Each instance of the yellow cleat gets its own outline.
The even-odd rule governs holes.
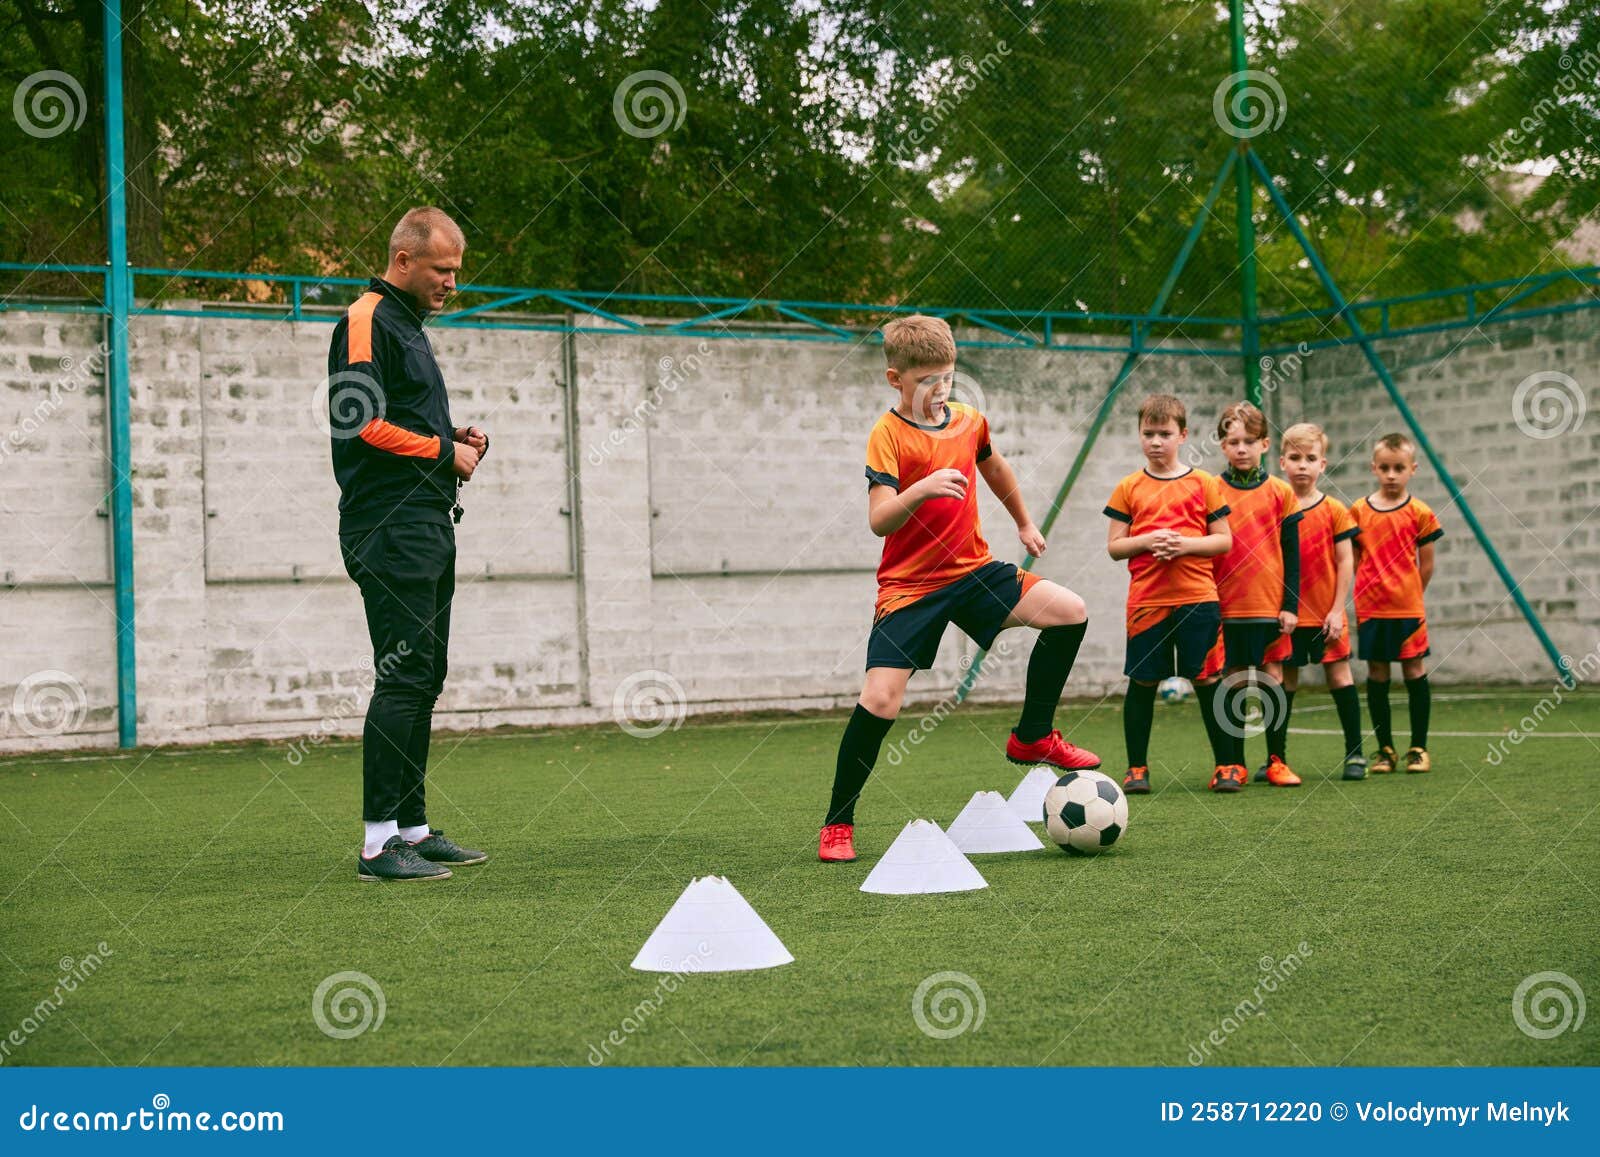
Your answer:
[[[1387,774],[1395,771],[1397,757],[1394,747],[1382,746],[1374,754],[1368,765],[1369,772],[1373,774]]]
[[[1423,773],[1431,770],[1431,761],[1428,753],[1425,749],[1418,747],[1412,747],[1405,753],[1405,770],[1409,773]]]

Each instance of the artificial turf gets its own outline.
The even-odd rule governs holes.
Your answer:
[[[1495,763],[1489,745],[1548,693],[1524,688],[1474,696],[1442,687],[1434,709],[1433,773],[1339,782],[1334,717],[1322,692],[1302,693],[1296,716],[1289,754],[1307,786],[1212,796],[1193,704],[1160,707],[1152,752],[1153,795],[1135,799],[1125,839],[1100,858],[1069,857],[1055,850],[973,858],[991,887],[963,894],[890,897],[860,893],[859,883],[906,821],[923,815],[947,824],[976,789],[1010,790],[1020,775],[999,753],[1011,714],[970,704],[946,718],[895,767],[881,763],[858,811],[858,863],[820,866],[814,851],[843,714],[698,721],[644,740],[614,728],[435,736],[429,819],[494,858],[439,884],[375,885],[355,882],[360,753],[356,744],[279,744],[90,757],[28,756],[0,762],[0,819],[12,865],[1,891],[0,1033],[32,1023],[4,1063],[101,1065],[884,1064],[1598,1064],[1600,1024],[1535,1040],[1513,1020],[1512,993],[1531,973],[1558,972],[1600,995],[1600,817],[1595,816],[1600,696],[1572,694]],[[727,875],[793,952],[795,963],[769,971],[664,977],[629,969],[638,947],[694,875]],[[313,1020],[313,993],[327,976],[364,972],[383,990],[383,1023],[349,1040],[328,1037]],[[920,982],[938,972],[962,972],[982,991],[982,1022],[947,1040],[920,1031],[911,1004]],[[1067,705],[1057,721],[1118,771],[1121,718],[1115,702]],[[101,965],[39,1019],[61,971],[106,944]],[[908,733],[912,707],[889,740]]]

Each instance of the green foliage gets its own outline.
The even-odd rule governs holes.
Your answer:
[[[1233,138],[1216,123],[1212,100],[1230,67],[1226,8],[1181,0],[928,0],[665,0],[651,7],[619,0],[565,3],[252,0],[246,4],[127,0],[130,246],[138,263],[363,275],[381,265],[388,227],[406,206],[434,202],[456,215],[469,235],[469,280],[625,292],[898,301],[1040,310],[1144,311]],[[1600,150],[1595,145],[1600,15],[1592,4],[1506,0],[1303,0],[1248,14],[1251,67],[1271,73],[1283,90],[1281,125],[1251,139],[1351,296],[1413,291],[1552,268],[1568,260],[1571,234],[1600,207]],[[41,140],[0,119],[0,259],[97,263],[103,256],[99,5],[78,0],[0,0],[0,71],[10,91],[40,69],[68,71],[85,89],[88,114],[80,130]],[[1168,307],[1172,313],[1238,313],[1234,216],[1226,199]],[[1321,292],[1258,190],[1263,311],[1322,306]],[[645,71],[667,74],[684,95],[633,109],[669,119],[664,132],[629,132],[613,105]],[[165,291],[216,294],[219,285],[176,282]],[[88,292],[31,278],[25,292]]]

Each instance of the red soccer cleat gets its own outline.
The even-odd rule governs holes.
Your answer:
[[[1289,767],[1281,757],[1274,755],[1269,757],[1269,761],[1265,769],[1265,778],[1268,783],[1274,786],[1301,786],[1302,780]]]
[[[1101,765],[1100,757],[1088,750],[1076,746],[1064,739],[1059,730],[1053,730],[1050,734],[1032,743],[1022,743],[1014,731],[1008,737],[1005,753],[1007,759],[1016,764],[1031,765],[1046,764],[1065,770],[1097,770]]]
[[[1241,765],[1217,765],[1209,786],[1210,790],[1217,792],[1235,792],[1242,791],[1248,781],[1248,770]]]
[[[819,860],[826,862],[850,862],[856,860],[857,856],[853,846],[853,824],[837,823],[824,826],[821,830],[819,845]]]

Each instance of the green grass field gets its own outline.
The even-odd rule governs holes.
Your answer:
[[[355,743],[323,744],[294,765],[286,743],[125,756],[12,758],[0,764],[0,819],[14,863],[3,886],[0,1039],[51,994],[62,963],[108,947],[100,967],[9,1049],[8,1064],[585,1065],[615,1029],[606,1064],[1184,1065],[1204,1046],[1215,1064],[1600,1064],[1600,1025],[1533,1040],[1512,1019],[1512,993],[1527,975],[1556,970],[1600,996],[1600,817],[1594,816],[1598,740],[1599,696],[1572,695],[1499,765],[1488,763],[1489,737],[1517,723],[1542,694],[1528,689],[1473,694],[1443,689],[1434,710],[1433,774],[1338,782],[1334,715],[1320,690],[1301,695],[1295,719],[1290,756],[1308,785],[1218,797],[1205,792],[1204,739],[1193,703],[1160,707],[1153,751],[1154,796],[1133,799],[1129,832],[1110,854],[1091,859],[1046,852],[973,858],[991,886],[976,893],[890,898],[857,891],[868,870],[907,819],[926,815],[947,825],[975,789],[1010,790],[1021,774],[998,753],[1011,712],[964,707],[898,767],[880,767],[858,813],[858,863],[819,866],[814,846],[843,715],[695,721],[645,741],[608,728],[435,737],[430,819],[494,859],[440,884],[358,885],[354,877],[360,755]],[[633,954],[693,875],[727,874],[794,953],[796,963],[770,971],[664,978],[629,970]],[[330,1039],[314,1023],[311,998],[323,978],[348,969],[370,974],[384,992],[383,1024],[353,1039]],[[913,991],[939,971],[966,973],[982,991],[983,1023],[951,1040],[925,1036],[912,1016]],[[1122,723],[1116,701],[1063,709],[1068,732],[1118,769]],[[1234,1017],[1262,980],[1261,960],[1302,959],[1253,1016]]]

